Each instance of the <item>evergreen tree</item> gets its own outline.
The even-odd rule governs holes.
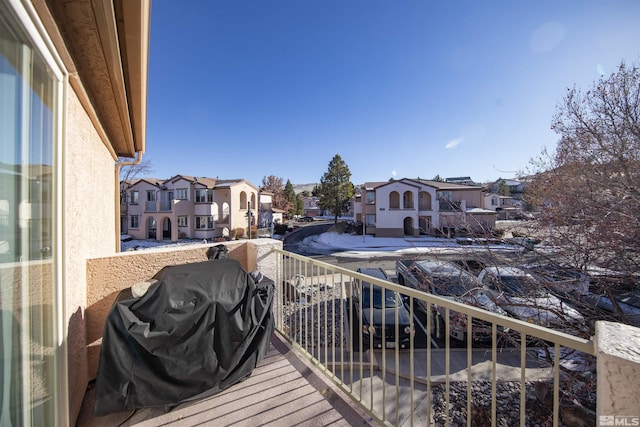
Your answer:
[[[286,210],[290,216],[297,215],[297,198],[293,186],[289,180],[287,180],[284,189],[285,196],[288,202]]]
[[[502,196],[509,196],[511,195],[509,186],[504,179],[499,179],[498,184],[498,194]]]
[[[295,208],[296,215],[303,215],[304,213],[304,202],[303,198],[301,194],[297,194],[299,195],[296,195],[296,210]]]
[[[334,216],[334,223],[337,223],[338,217],[347,210],[348,204],[356,189],[350,180],[351,174],[348,167],[339,154],[336,154],[333,159],[329,162],[328,169],[321,179],[319,190],[319,205],[321,209],[328,210],[332,212]]]

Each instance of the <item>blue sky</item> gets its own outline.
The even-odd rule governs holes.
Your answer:
[[[168,178],[177,174],[246,179],[259,187],[264,176],[275,175],[296,184],[319,182],[334,154],[339,154],[349,167],[354,184],[398,178],[471,176],[476,182],[512,177],[545,147],[554,149],[558,136],[549,129],[556,105],[571,86],[587,89],[603,73],[608,76],[623,61],[629,64],[640,61],[640,0],[553,0],[466,1],[456,0],[196,0],[179,4],[166,0],[152,2],[148,98],[147,157],[152,163],[155,178]]]

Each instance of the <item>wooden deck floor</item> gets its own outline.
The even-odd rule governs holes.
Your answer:
[[[292,353],[287,344],[274,334],[269,351],[249,378],[216,395],[199,401],[182,404],[165,413],[162,408],[144,408],[131,412],[123,412],[101,417],[93,417],[94,390],[88,389],[76,427],[151,426],[305,426],[366,426],[375,424],[333,385],[319,376],[308,363]]]

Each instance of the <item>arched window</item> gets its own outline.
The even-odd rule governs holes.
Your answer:
[[[228,223],[229,221],[230,207],[228,203],[226,202],[224,202],[222,206],[222,215],[221,222],[224,223]]]
[[[246,210],[247,208],[247,196],[246,192],[242,191],[240,194],[240,204],[239,209],[244,210],[242,209]]]
[[[403,208],[406,209],[413,209],[414,207],[413,193],[410,191],[405,191],[403,195]]]
[[[219,207],[217,203],[214,202],[211,207],[211,211],[214,219],[214,221],[218,221],[220,217]]]
[[[431,210],[432,201],[430,193],[423,191],[419,193],[419,210]]]
[[[399,209],[400,207],[400,196],[398,192],[394,191],[392,191],[389,195],[389,208],[392,209]]]

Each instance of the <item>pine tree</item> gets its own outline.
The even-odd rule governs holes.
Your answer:
[[[291,217],[297,214],[297,198],[293,186],[289,180],[287,180],[284,189],[285,196],[288,202],[286,210]]]
[[[339,154],[336,154],[333,159],[329,162],[328,169],[321,179],[319,190],[319,204],[320,208],[331,211],[334,216],[334,223],[337,224],[338,218],[341,214],[347,210],[349,201],[355,192],[355,188],[353,184],[350,180],[351,174],[348,167]]]

